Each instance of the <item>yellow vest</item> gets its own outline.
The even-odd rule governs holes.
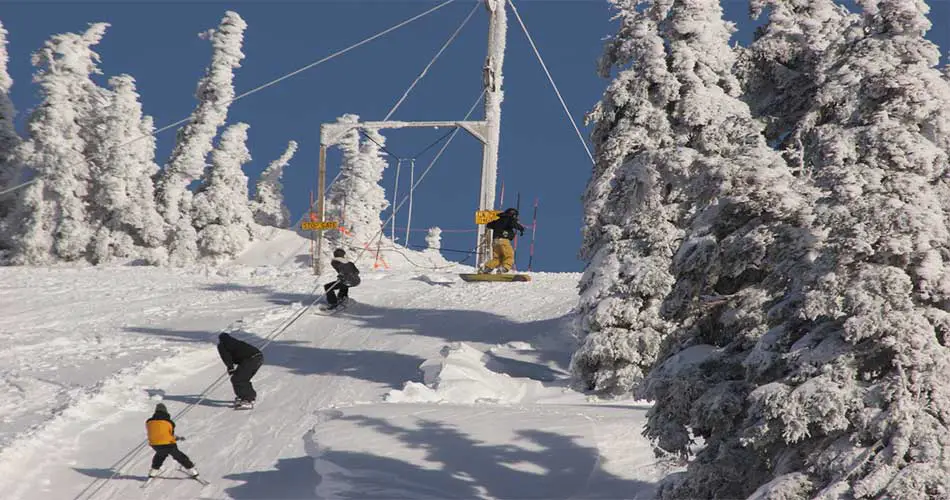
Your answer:
[[[171,444],[175,444],[176,440],[174,434],[174,429],[170,421],[166,420],[153,419],[149,419],[146,423],[149,444],[153,446]]]

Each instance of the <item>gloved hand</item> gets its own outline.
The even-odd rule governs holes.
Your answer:
[[[227,371],[228,375],[233,375],[233,374],[236,370],[236,368],[229,368]]]
[[[176,441],[186,441],[186,437],[182,436],[175,436]]]
[[[519,229],[519,232],[520,236],[524,236],[524,229]]]

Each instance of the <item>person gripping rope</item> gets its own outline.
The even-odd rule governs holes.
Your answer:
[[[146,427],[149,444],[155,452],[151,464],[151,468],[148,474],[150,478],[158,475],[165,460],[169,455],[185,468],[187,473],[193,477],[198,478],[198,472],[192,460],[177,447],[177,441],[185,439],[175,435],[175,424],[163,403],[157,403],[152,417],[146,420]]]
[[[359,274],[359,270],[354,263],[348,260],[343,249],[339,248],[334,250],[331,265],[338,274],[336,281],[324,284],[327,300],[327,310],[332,310],[341,305],[345,305],[349,298],[349,288],[354,287],[359,285],[361,281]]]
[[[499,273],[508,273],[514,268],[514,251],[511,243],[515,236],[516,231],[523,236],[525,229],[518,220],[519,211],[515,208],[509,208],[500,214],[499,218],[487,224],[486,229],[492,230],[492,248],[493,256],[478,272],[483,273],[490,273],[497,268]]]
[[[263,363],[263,353],[257,348],[247,343],[234,338],[227,333],[220,333],[217,347],[219,354],[227,369],[236,396],[235,403],[235,408],[252,408],[257,396],[251,380]]]

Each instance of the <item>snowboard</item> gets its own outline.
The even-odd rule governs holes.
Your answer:
[[[335,314],[340,312],[346,309],[354,303],[350,298],[345,301],[339,303],[337,307],[330,309],[327,304],[320,305],[318,308],[320,314],[327,315]]]
[[[522,274],[509,274],[469,273],[458,274],[462,280],[468,282],[526,282],[531,281],[530,275]]]

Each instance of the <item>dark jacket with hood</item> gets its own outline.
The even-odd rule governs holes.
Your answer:
[[[244,361],[262,354],[259,349],[247,343],[234,338],[226,333],[219,334],[219,341],[217,348],[220,356],[227,368],[229,372],[233,369],[235,364],[239,364]]]
[[[344,257],[334,257],[331,261],[331,265],[338,274],[338,280],[344,285],[351,287],[357,286],[361,281],[359,275],[359,271],[355,264]]]
[[[525,228],[518,221],[517,216],[504,212],[499,214],[499,218],[487,224],[486,228],[493,230],[493,238],[505,238],[510,240],[514,240],[516,230],[523,235]]]

